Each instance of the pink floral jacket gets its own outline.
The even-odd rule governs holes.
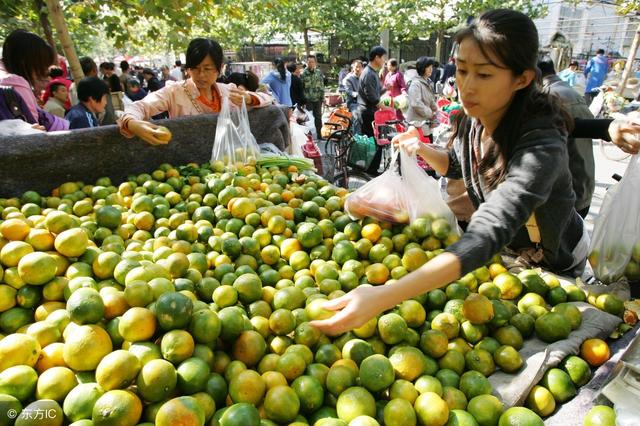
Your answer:
[[[181,82],[167,81],[165,87],[149,94],[143,99],[126,106],[124,114],[118,121],[121,133],[127,137],[135,136],[126,128],[129,120],[147,120],[160,113],[167,111],[170,118],[215,112],[211,108],[197,100],[200,94],[195,84],[190,78]],[[257,92],[250,92],[253,98],[260,102],[247,108],[258,108],[273,104],[273,99],[269,94]],[[215,83],[221,98],[228,97],[231,89],[236,88],[235,84]],[[232,108],[236,108],[234,104],[230,104]]]

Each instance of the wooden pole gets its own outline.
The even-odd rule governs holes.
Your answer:
[[[62,9],[58,0],[46,0],[47,5],[51,19],[56,29],[57,35],[65,55],[70,65],[72,74],[75,81],[79,81],[84,75],[72,40],[69,34]]]
[[[623,73],[621,77],[621,81],[617,90],[619,94],[622,94],[626,86],[627,81],[631,73],[633,65],[640,42],[640,23],[636,30],[635,34],[625,66]]]

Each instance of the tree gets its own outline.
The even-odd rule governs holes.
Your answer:
[[[483,11],[496,8],[508,8],[522,11],[532,18],[543,16],[546,12],[545,6],[532,0],[389,0],[363,0],[369,10],[373,10],[377,13],[381,30],[386,29],[391,31],[396,40],[401,41],[427,37],[430,33],[436,33],[436,58],[440,60],[444,59],[442,49],[444,38],[446,33],[465,23],[467,19],[478,15]]]

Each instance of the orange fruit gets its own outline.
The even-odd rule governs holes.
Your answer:
[[[586,360],[591,366],[596,367],[601,365],[607,361],[610,357],[610,351],[608,346],[606,342],[600,339],[594,338],[585,340],[582,344],[580,352],[582,358]]]
[[[365,269],[365,273],[367,280],[370,284],[378,285],[383,284],[388,280],[390,273],[388,269],[384,264],[380,263],[375,263],[370,265]]]
[[[365,238],[375,244],[380,238],[382,233],[382,229],[378,224],[374,223],[370,223],[362,227],[361,234],[363,238]]]
[[[31,228],[26,222],[20,219],[15,218],[13,219],[8,219],[0,224],[0,233],[7,239],[13,241],[21,241],[25,239],[29,234]]]

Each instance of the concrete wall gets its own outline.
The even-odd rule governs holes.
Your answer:
[[[0,137],[0,197],[18,196],[29,189],[45,194],[66,181],[81,181],[92,184],[99,177],[108,176],[116,183],[124,180],[127,175],[152,172],[159,165],[166,162],[178,166],[191,162],[204,163],[210,161],[216,130],[217,114],[206,114],[158,121],[172,131],[173,140],[166,146],[152,146],[137,138],[129,139],[123,137],[116,126],[106,126],[97,128],[14,137]],[[272,106],[248,112],[252,132],[259,143],[272,143],[283,150],[289,145],[289,130],[285,107]]]

